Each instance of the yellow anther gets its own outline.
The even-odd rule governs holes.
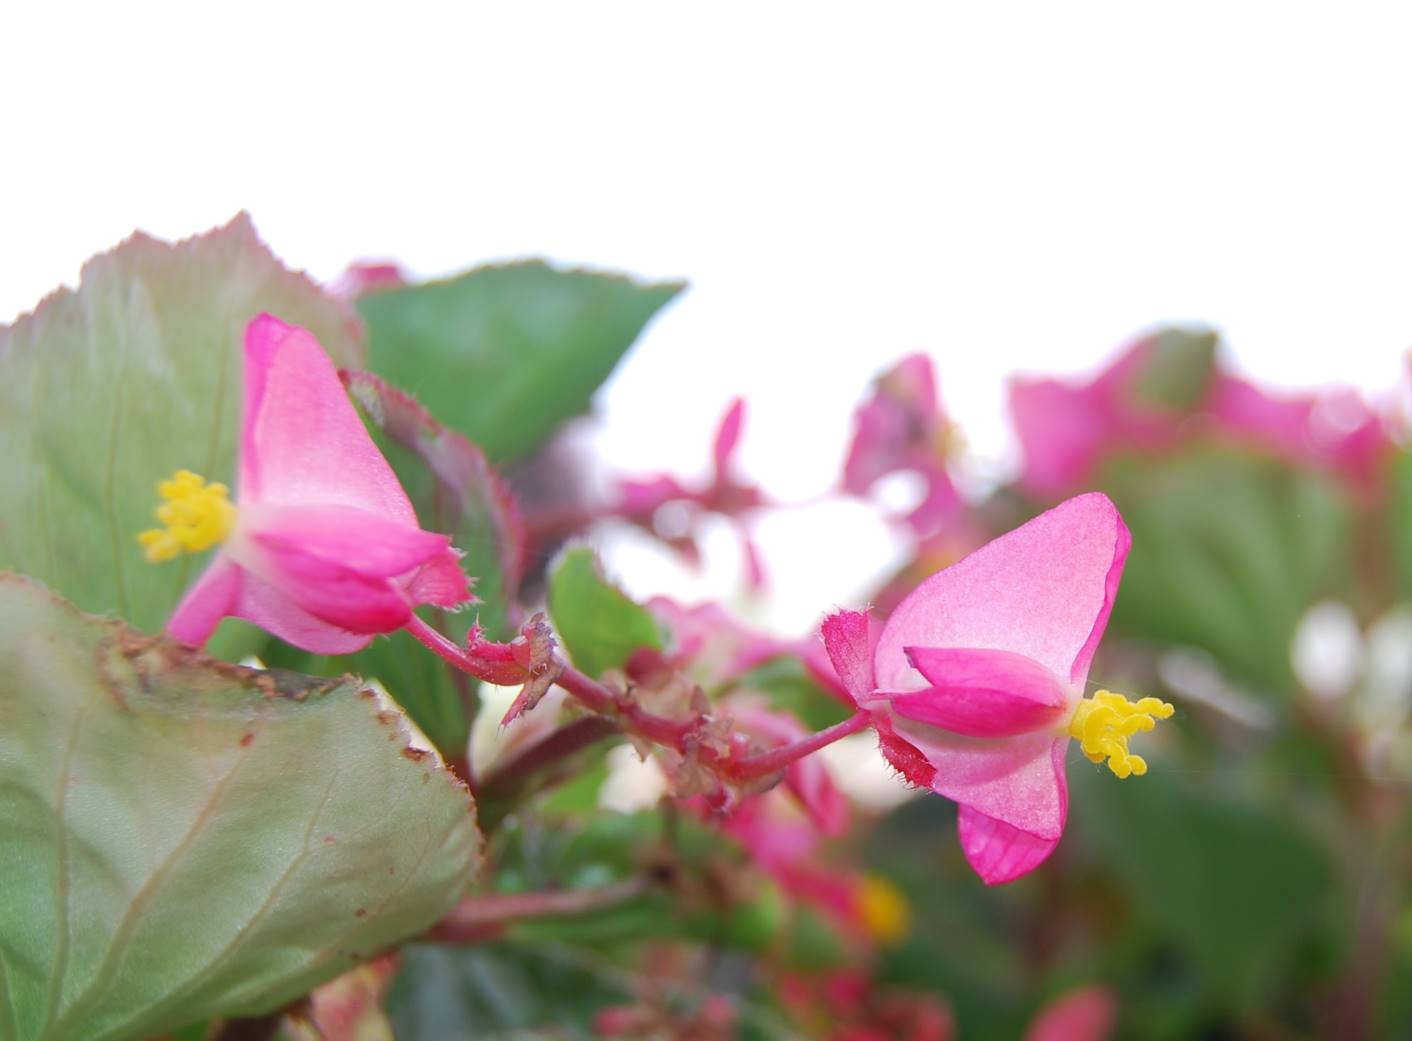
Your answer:
[[[1084,754],[1095,763],[1107,760],[1109,768],[1117,777],[1140,776],[1147,772],[1147,763],[1142,757],[1128,752],[1128,739],[1137,733],[1154,729],[1156,719],[1166,719],[1174,713],[1174,706],[1157,698],[1145,697],[1134,703],[1122,695],[1099,689],[1092,697],[1081,700],[1069,725],[1069,735],[1079,740]]]
[[[179,470],[170,479],[159,482],[157,489],[163,502],[155,509],[156,517],[165,527],[144,530],[137,536],[148,562],[159,563],[173,559],[183,552],[200,552],[220,543],[228,536],[234,524],[237,508],[230,502],[228,488],[222,483],[207,483],[202,477],[188,470]]]
[[[857,898],[857,905],[860,922],[869,936],[881,944],[889,945],[903,938],[909,932],[911,915],[908,900],[898,887],[885,878],[872,874],[864,874]]]

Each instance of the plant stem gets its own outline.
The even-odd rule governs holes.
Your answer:
[[[707,715],[679,721],[646,711],[628,694],[611,690],[571,666],[552,660],[551,666],[560,666],[555,682],[588,709],[615,722],[620,729],[672,749],[737,784],[761,779],[784,770],[789,764],[867,726],[870,716],[861,711],[844,721],[796,742],[751,755],[738,754],[745,744],[742,738],[729,739],[723,752],[720,741],[712,742],[706,735]],[[409,633],[453,666],[492,683],[526,682],[533,677],[529,667],[520,659],[515,645],[476,640],[464,650],[415,615],[406,627]]]
[[[579,915],[617,905],[648,891],[649,882],[642,878],[632,878],[620,882],[593,888],[512,893],[493,893],[464,899],[432,929],[429,939],[443,942],[478,942],[495,936],[509,924],[536,918]]]

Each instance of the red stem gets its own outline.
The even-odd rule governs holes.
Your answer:
[[[734,742],[724,754],[701,737],[705,717],[678,721],[643,710],[630,696],[611,690],[571,666],[564,665],[555,682],[590,710],[614,720],[623,730],[694,757],[698,763],[735,782],[753,781],[781,771],[793,762],[868,725],[869,715],[861,711],[840,723],[795,742],[752,755],[740,755]],[[406,627],[409,633],[450,664],[490,683],[505,684],[530,679],[530,673],[511,645],[477,640],[464,649],[414,615]]]

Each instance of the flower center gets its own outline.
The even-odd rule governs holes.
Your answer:
[[[157,489],[162,501],[154,513],[164,527],[145,530],[137,536],[149,562],[158,563],[172,560],[184,552],[198,553],[220,543],[230,534],[235,522],[236,508],[229,500],[228,488],[222,483],[207,483],[204,478],[188,470],[179,470],[170,479],[158,482]]]
[[[1174,706],[1157,698],[1145,697],[1134,703],[1122,695],[1099,689],[1092,697],[1081,700],[1069,725],[1069,734],[1080,742],[1084,754],[1095,764],[1107,759],[1109,769],[1119,778],[1147,773],[1147,764],[1143,757],[1128,752],[1128,738],[1141,731],[1153,730],[1157,719],[1166,719],[1174,713]]]

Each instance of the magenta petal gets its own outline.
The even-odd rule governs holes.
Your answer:
[[[416,515],[389,465],[373,443],[357,415],[330,359],[311,334],[264,313],[251,321],[246,330],[244,419],[240,458],[239,498],[243,507],[257,503],[345,505],[416,526]]]
[[[927,579],[895,609],[882,632],[875,655],[877,688],[891,692],[909,692],[927,685],[907,657],[904,647],[1004,649],[1029,658],[1080,688],[1109,615],[1131,538],[1111,500],[1100,493],[1090,493],[1065,502]]]
[[[821,626],[823,642],[833,668],[844,688],[854,703],[869,698],[875,690],[873,668],[873,649],[875,638],[872,620],[865,612],[842,610],[826,618]]]
[[[721,421],[713,441],[713,459],[717,483],[722,482],[726,477],[730,462],[738,443],[743,428],[745,405],[744,398],[736,397],[732,401]]]
[[[186,592],[168,621],[166,631],[177,640],[195,647],[203,646],[223,618],[234,614],[241,594],[242,570],[224,553],[218,553],[204,572]]]
[[[241,593],[238,601],[229,613],[233,616],[243,618],[290,644],[312,653],[334,655],[354,653],[371,643],[371,634],[352,631],[314,616],[292,598],[252,573],[245,571],[241,575]]]
[[[958,817],[958,833],[964,854],[975,871],[989,885],[1002,884],[1027,874],[1048,858],[1058,844],[1058,838],[1041,838],[983,814],[968,806],[961,806]]]
[[[264,507],[255,508],[242,522],[247,525],[242,544],[231,548],[237,560],[312,616],[349,632],[369,634],[393,631],[406,623],[416,602],[413,592],[431,590],[446,600],[465,599],[469,592],[463,576],[458,587],[448,572],[449,538],[360,510],[342,506]],[[433,565],[434,573],[418,583],[427,565]]]
[[[1037,837],[1057,840],[1062,832],[1067,810],[1067,788],[1062,757],[1069,739],[1042,732],[1000,740],[986,740],[955,736],[940,730],[896,719],[893,726],[908,743],[923,755],[933,771],[928,787],[937,793]]]
[[[241,523],[253,541],[277,558],[285,552],[297,551],[301,558],[311,557],[369,577],[390,578],[407,575],[449,550],[450,536],[434,533],[362,510],[338,505],[309,505],[303,506],[259,507],[248,510]]]
[[[949,648],[908,648],[904,648],[907,657],[933,686],[914,693],[885,695],[896,712],[905,718],[938,727],[956,734],[983,737],[1008,737],[1055,725],[1067,709],[1067,690],[1051,672],[1029,658],[1008,651]]]

